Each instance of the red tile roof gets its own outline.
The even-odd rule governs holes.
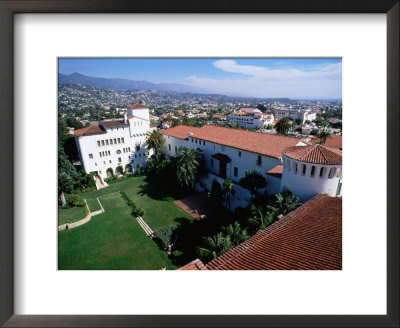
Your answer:
[[[147,105],[142,104],[138,103],[134,104],[132,104],[125,107],[128,109],[142,109],[149,108],[149,106]]]
[[[74,130],[74,134],[79,137],[84,136],[94,135],[99,134],[103,134],[107,133],[103,128],[98,125],[91,125],[93,126],[85,127],[80,129]]]
[[[225,253],[207,264],[206,268],[210,270],[342,270],[342,199],[338,197],[331,197],[327,195],[318,194],[300,207],[282,218],[246,241]]]
[[[332,148],[336,148],[342,150],[342,136],[340,135],[331,135],[326,141],[324,145],[324,146]],[[318,142],[318,140],[315,141]]]
[[[270,170],[266,172],[266,174],[280,178],[282,177],[283,167],[283,165],[281,164],[279,164]]]
[[[258,111],[262,112],[257,108],[241,108],[240,111],[243,112],[247,112],[245,113],[249,112],[253,112]]]
[[[310,163],[319,164],[333,165],[342,164],[342,156],[340,151],[335,149],[331,149],[318,144],[316,145],[311,145],[300,147],[288,147],[282,150],[282,154],[292,159],[297,160],[304,162]]]
[[[281,158],[281,152],[283,148],[297,145],[301,141],[296,138],[260,133],[237,129],[228,128],[212,125],[205,125],[200,128],[192,127],[184,125],[180,125],[175,127],[161,131],[164,135],[171,136],[182,139],[187,139],[189,131],[193,133],[192,137],[243,150],[277,158]]]
[[[180,270],[207,270],[207,269],[201,260],[197,259],[177,269]]]
[[[109,128],[121,126],[129,126],[129,124],[124,122],[124,120],[110,120],[108,121],[101,121],[104,127]]]

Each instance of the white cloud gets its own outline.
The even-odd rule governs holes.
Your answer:
[[[217,60],[212,64],[217,68],[230,73],[236,73],[240,74],[238,78],[233,78],[217,79],[193,75],[187,78],[188,83],[193,86],[207,89],[216,92],[231,95],[238,95],[258,97],[278,97],[301,98],[341,98],[342,94],[341,89],[342,67],[341,63],[328,64],[324,65],[317,65],[306,70],[301,70],[297,68],[289,68],[272,69],[267,67],[250,65],[240,65],[234,60]]]

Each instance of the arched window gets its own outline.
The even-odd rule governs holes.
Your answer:
[[[311,170],[310,176],[313,177],[315,176],[316,167],[314,165],[313,167],[312,165]]]
[[[336,167],[332,167],[329,172],[328,178],[331,179],[333,178],[336,172]]]
[[[303,164],[302,163],[301,168],[302,175],[305,175],[306,173],[306,166],[307,165]]]
[[[336,176],[340,178],[341,178],[342,174],[342,169],[341,167],[338,171],[337,175]]]
[[[287,160],[287,169],[290,171],[291,170],[290,166],[290,162],[291,161]]]
[[[293,162],[292,167],[294,173],[297,174],[297,163],[295,162]]]
[[[322,178],[325,176],[326,171],[326,167],[322,167],[320,168],[319,177]]]

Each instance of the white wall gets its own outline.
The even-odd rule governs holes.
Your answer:
[[[80,137],[75,136],[76,139],[82,167],[87,173],[93,172],[97,172],[103,179],[107,177],[106,170],[111,167],[115,173],[115,168],[120,165],[125,169],[125,165],[134,160],[133,165],[133,170],[139,165],[143,167],[146,163],[148,155],[145,148],[146,133],[149,129],[149,122],[135,118],[130,120],[130,126],[108,128],[107,133]],[[120,138],[121,143],[111,145],[109,140]],[[102,145],[101,141],[108,141],[108,145]],[[140,146],[139,150],[135,149],[137,144]],[[99,154],[103,152],[108,154],[104,156]],[[89,154],[92,154],[93,158],[89,158]],[[100,141],[100,146],[99,147],[97,141]],[[124,143],[122,143],[122,138],[124,138]],[[130,148],[129,152],[126,148]]]
[[[284,163],[281,187],[281,191],[288,189],[298,196],[303,203],[319,193],[325,193],[332,196],[336,196],[339,182],[341,182],[342,176],[341,169],[341,165],[320,165],[295,161],[283,155],[282,159]],[[332,178],[329,178],[329,173],[331,168],[336,168],[336,172]],[[322,177],[319,176],[321,167],[325,167],[325,172]],[[315,166],[315,173],[313,177],[311,176],[311,170],[312,166]],[[306,171],[304,175],[302,173],[302,164],[306,165]],[[297,173],[294,172],[293,163],[297,163]],[[287,160],[290,160],[290,170],[288,169]]]

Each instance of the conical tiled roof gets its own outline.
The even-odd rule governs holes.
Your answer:
[[[316,164],[337,165],[342,164],[342,156],[340,151],[335,149],[331,149],[318,144],[318,145],[303,146],[287,147],[283,149],[282,154],[292,159],[304,162],[312,163]]]

